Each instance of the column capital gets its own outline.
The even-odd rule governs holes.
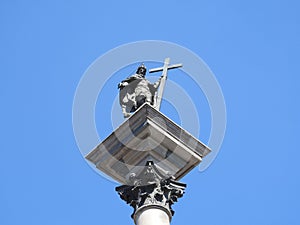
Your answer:
[[[148,161],[145,168],[142,173],[138,176],[132,175],[131,178],[132,185],[122,185],[116,188],[116,190],[122,199],[128,204],[133,207],[134,211],[132,217],[135,221],[135,216],[139,211],[143,211],[149,208],[159,208],[167,213],[169,217],[170,221],[174,213],[171,207],[177,200],[179,198],[183,196],[186,184],[175,181],[172,177],[168,178],[162,178],[152,162]]]

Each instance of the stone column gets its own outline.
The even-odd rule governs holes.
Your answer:
[[[116,188],[116,190],[119,194],[121,198],[128,204],[134,208],[134,213],[130,216],[133,218],[136,225],[169,225],[173,215],[174,215],[174,211],[172,210],[171,205],[178,201],[176,200],[183,196],[186,185],[182,183],[176,181],[171,178],[164,178],[160,177],[154,166],[152,162],[147,162],[147,166],[145,170],[141,174],[138,178],[133,174],[130,178],[132,185],[123,185]]]
[[[141,209],[135,213],[134,218],[135,224],[138,225],[169,225],[170,223],[170,218],[168,213],[162,208],[154,206],[151,206]]]

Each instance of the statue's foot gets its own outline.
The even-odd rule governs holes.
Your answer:
[[[127,113],[123,113],[125,119],[126,118],[130,117],[130,115],[132,114],[125,112]]]

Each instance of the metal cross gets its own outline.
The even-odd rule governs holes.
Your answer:
[[[164,62],[164,66],[159,68],[150,69],[149,72],[150,73],[156,72],[163,71],[161,77],[162,77],[161,80],[160,85],[157,96],[157,102],[155,108],[155,110],[156,108],[159,112],[162,99],[163,91],[164,93],[165,84],[167,77],[167,72],[168,70],[178,68],[183,66],[182,64],[178,64],[170,65],[169,67],[170,58],[166,58]]]

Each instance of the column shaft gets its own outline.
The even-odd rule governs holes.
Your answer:
[[[141,209],[135,213],[134,220],[136,225],[170,225],[170,219],[167,213],[162,209],[158,207],[146,207],[145,209]]]

